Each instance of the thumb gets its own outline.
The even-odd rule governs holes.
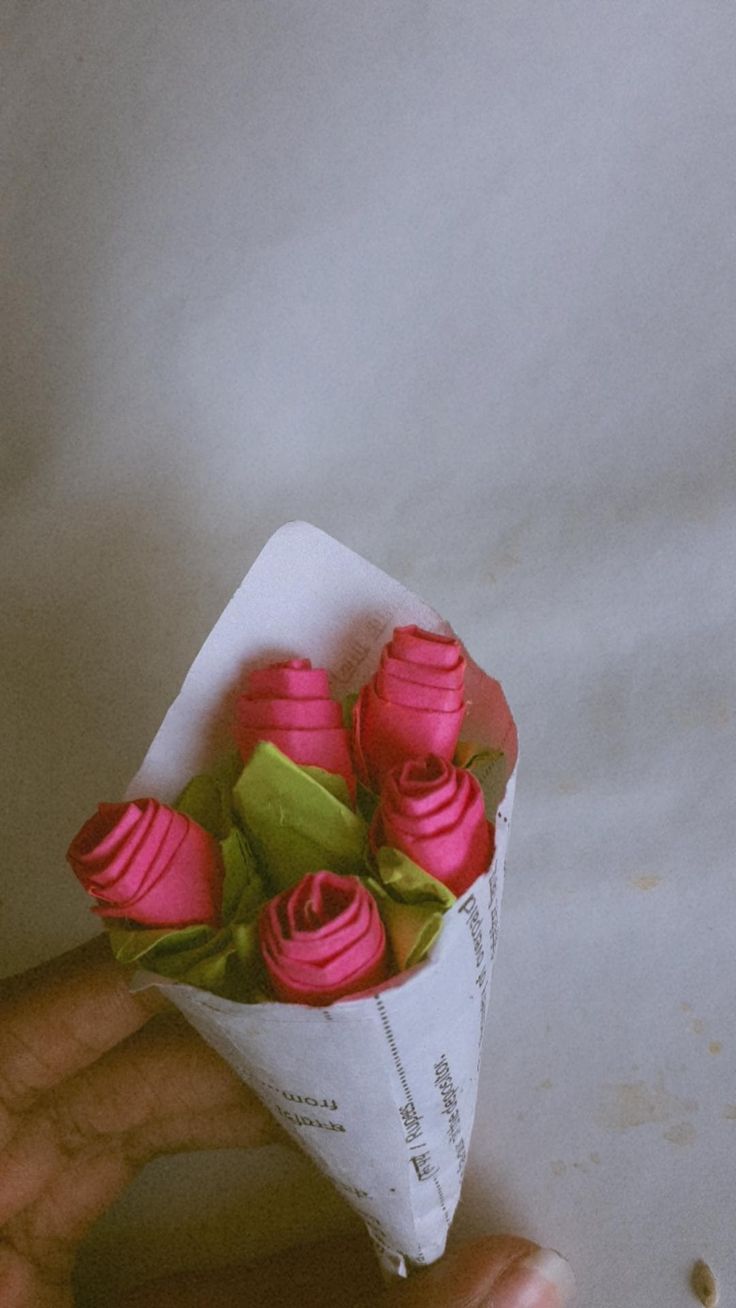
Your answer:
[[[529,1241],[513,1236],[490,1236],[475,1241],[449,1253],[434,1266],[413,1276],[404,1284],[391,1287],[377,1303],[375,1308],[561,1308],[570,1303],[574,1295],[574,1277],[569,1264],[556,1252],[542,1249]]]

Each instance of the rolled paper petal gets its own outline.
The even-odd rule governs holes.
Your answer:
[[[306,878],[277,905],[281,933],[280,948],[284,956],[295,961],[321,965],[351,948],[366,935],[372,924],[371,905],[366,897],[355,895],[353,886],[347,878],[342,878],[344,885],[340,896],[321,896],[318,886],[307,885],[305,889],[312,902],[307,902],[302,892],[302,903],[295,902]]]
[[[102,902],[93,910],[105,919],[127,917],[144,926],[180,927],[192,924],[219,924],[222,898],[223,866],[218,842],[192,820],[149,798],[124,804],[102,804],[73,840],[66,855],[78,879],[91,895]]]
[[[170,867],[180,856],[180,851],[187,839],[190,820],[184,815],[174,813],[157,847],[152,840],[139,847],[128,865],[113,884],[101,886],[98,878],[91,886],[97,897],[112,904],[115,909],[127,912],[131,918],[136,918],[135,907],[144,896],[148,896],[162,879],[167,876]]]
[[[373,952],[373,946],[366,918],[350,937],[348,942],[321,942],[318,954],[317,942],[305,940],[300,942],[285,940],[280,941],[279,948],[282,969],[288,967],[290,979],[305,981],[313,977],[316,967],[318,979],[325,981],[329,978],[333,984],[341,984],[346,973],[351,971],[353,967],[362,967],[362,950]]]
[[[259,919],[259,935],[264,964],[275,994],[283,1001],[321,1006],[379,984],[388,974],[386,935],[374,898],[358,878],[320,871],[306,876],[294,887],[281,893],[264,906]]]
[[[291,935],[302,932],[324,937],[341,928],[346,919],[350,920],[356,906],[362,901],[355,897],[353,884],[345,878],[327,880],[317,873],[312,879],[304,878],[283,902],[283,910]]]
[[[363,962],[346,976],[343,968],[331,972],[322,968],[307,969],[298,977],[290,975],[288,981],[281,979],[276,981],[271,974],[271,983],[278,998],[284,1002],[301,1003],[313,1006],[324,1006],[353,995],[361,994],[388,978],[382,955],[368,967]]]
[[[109,901],[117,907],[124,908],[132,905],[157,882],[177,853],[186,836],[188,818],[156,803],[152,820],[146,823],[143,835],[131,850],[128,858],[123,861],[122,852],[114,879],[101,875],[96,875],[90,887],[99,898]]]
[[[189,829],[174,856],[157,880],[141,891],[133,903],[125,906],[100,906],[96,911],[102,919],[127,918],[149,926],[184,926],[194,924],[219,925],[223,874],[217,842],[195,823],[189,821]]]
[[[340,706],[331,699],[251,699],[241,696],[236,708],[238,724],[247,728],[295,728],[299,729],[332,728],[340,726],[342,721]]]
[[[439,806],[450,802],[456,793],[457,787],[455,769],[451,763],[437,755],[429,755],[422,758],[408,760],[387,774],[382,792],[382,802],[386,809],[393,814],[404,814],[409,817],[418,817],[431,813]]]
[[[389,674],[381,667],[375,679],[376,692],[381,698],[393,703],[431,711],[450,712],[462,707],[463,701],[462,688],[437,686]],[[410,665],[420,669],[420,665]]]
[[[354,732],[359,743],[357,757],[362,757],[368,785],[378,790],[382,778],[389,770],[407,759],[432,753],[451,760],[459,737],[465,711],[464,704],[454,711],[431,711],[388,702],[377,695],[373,682],[369,682],[361,691],[353,711]]]
[[[451,779],[452,790],[444,783],[441,789],[430,792],[437,802],[418,813],[412,813],[406,810],[400,801],[393,809],[387,808],[388,817],[393,831],[406,832],[408,836],[413,837],[419,832],[430,837],[436,833],[454,830],[459,824],[466,820],[468,809],[476,798],[476,793],[473,789],[473,778],[467,773],[457,769]]]
[[[125,804],[100,804],[97,815],[86,824],[82,831],[94,824],[94,831],[109,832],[98,845],[88,850],[75,860],[84,870],[88,882],[98,888],[111,886],[127,876],[131,863],[135,869],[139,850],[147,846],[149,850],[156,851],[166,837],[173,820],[173,812],[152,800],[144,799]],[[136,886],[139,878],[134,870],[129,881],[131,885]],[[73,841],[70,853],[74,858],[76,849]]]
[[[450,760],[457,744],[465,711],[464,690],[465,660],[460,643],[456,638],[425,631],[413,625],[395,628],[390,642],[385,646],[375,676],[362,689],[353,708],[353,731],[356,765],[362,781],[370,788],[378,790],[386,773],[405,760],[432,753]]]
[[[457,666],[458,660],[463,660],[461,645],[457,638],[427,631],[412,624],[404,627],[397,627],[394,631],[391,642],[391,653],[402,659],[449,669]]]
[[[83,826],[77,834],[69,847],[68,856],[77,863],[89,867],[96,862],[103,866],[107,863],[112,853],[127,837],[140,820],[141,812],[138,801],[130,804],[116,804],[100,803],[98,810]]]
[[[367,949],[354,965],[348,966],[348,960],[335,960],[328,964],[321,963],[297,965],[290,961],[286,963],[282,955],[272,952],[262,938],[261,945],[263,961],[276,997],[284,1002],[302,1003],[314,1006],[324,1006],[351,995],[362,993],[386,980],[388,976],[384,945],[369,957]]]
[[[385,675],[411,681],[421,680],[421,684],[445,688],[453,688],[462,690],[464,681],[465,661],[461,656],[455,665],[449,668],[425,663],[420,664],[394,657],[392,653],[393,641],[383,648],[380,666]]]
[[[343,777],[346,781],[351,799],[355,799],[356,785],[348,735],[342,723],[341,706],[330,697],[327,670],[312,668],[309,660],[295,659],[252,671],[247,678],[245,690],[236,703],[235,739],[244,764],[248,762],[259,741],[271,742],[296,764],[316,767]]]
[[[329,687],[326,669],[312,668],[309,660],[290,660],[290,661],[255,670],[249,674],[247,682],[247,694],[249,698],[329,698]]]
[[[371,830],[371,842],[375,849],[383,844],[400,850],[432,876],[443,883],[456,895],[462,895],[490,865],[493,853],[493,829],[486,819],[483,797],[479,783],[471,774],[431,754],[424,759],[407,762],[395,768],[388,776]]]
[[[322,949],[326,955],[340,954],[343,950],[354,947],[357,941],[370,934],[372,926],[371,906],[362,898],[347,905],[334,921],[310,927],[305,922],[295,928],[288,922],[283,922],[284,934],[281,945],[284,956],[296,961],[313,962],[317,948]],[[324,905],[322,912],[329,912],[329,908]]]

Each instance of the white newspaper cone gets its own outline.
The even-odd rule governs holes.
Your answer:
[[[385,1270],[400,1275],[440,1258],[458,1201],[475,1111],[481,1046],[494,956],[517,757],[516,728],[500,687],[469,659],[466,686],[469,707],[462,738],[505,752],[512,772],[497,817],[493,865],[445,915],[440,936],[425,963],[391,981],[379,994],[319,1008],[279,1003],[245,1006],[194,988],[140,972],[135,985],[157,984],[249,1085],[364,1219]],[[172,802],[190,777],[232,747],[233,702],[248,667],[300,655],[330,669],[333,694],[340,696],[357,689],[374,673],[381,648],[396,625],[416,624],[437,632],[451,631],[438,614],[394,580],[316,528],[294,522],[280,529],[268,542],[201,649],[127,793]]]

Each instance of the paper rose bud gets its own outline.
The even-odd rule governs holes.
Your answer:
[[[126,918],[149,927],[181,927],[197,923],[218,925],[222,898],[223,869],[218,842],[197,823],[151,798],[123,803],[100,803],[98,810],[77,833],[67,852],[67,859],[84,888],[102,904],[93,910],[105,919]]]
[[[362,780],[377,791],[387,770],[407,759],[433,753],[449,760],[453,757],[465,711],[463,690],[465,663],[460,643],[456,638],[432,633],[412,625],[395,629],[391,640],[382,651],[378,670],[370,682],[362,688],[353,710],[354,735],[357,765]]]
[[[281,893],[263,907],[259,921],[259,934],[263,961],[276,996],[282,1001],[322,1006],[380,983],[388,976],[386,935],[374,898],[359,878],[320,871],[305,876],[293,887]]]
[[[343,728],[341,706],[330,697],[327,673],[324,669],[313,668],[309,659],[294,659],[252,671],[248,676],[245,691],[237,700],[235,740],[245,764],[260,741],[270,741],[296,764],[314,766],[343,776],[352,798],[356,792],[347,731]]]
[[[371,836],[373,846],[386,845],[397,848],[460,897],[489,866],[493,855],[493,830],[486,818],[483,796],[479,783],[472,774],[431,753],[424,758],[407,761],[393,769],[386,777],[375,816]]]

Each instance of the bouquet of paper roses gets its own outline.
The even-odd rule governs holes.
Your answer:
[[[446,623],[408,592],[314,528],[293,523],[271,539],[203,648],[124,803],[103,803],[75,837],[67,854],[75,873],[96,902],[118,960],[146,967],[137,984],[158,984],[256,1092],[362,1215],[386,1269],[401,1274],[441,1256],[460,1191],[475,1106],[479,1057],[493,957],[517,749],[515,728],[499,686],[478,669]]]

